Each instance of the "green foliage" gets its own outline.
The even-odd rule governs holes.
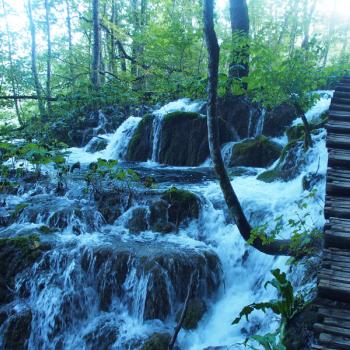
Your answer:
[[[237,317],[232,322],[233,325],[238,324],[244,316],[248,320],[249,315],[253,312],[257,310],[263,311],[265,314],[267,310],[270,310],[281,317],[281,323],[277,332],[273,334],[267,334],[263,336],[257,335],[250,337],[246,340],[245,344],[247,344],[249,340],[253,340],[259,343],[264,349],[283,350],[287,349],[283,344],[284,330],[287,322],[291,320],[295,315],[303,310],[307,304],[304,295],[300,293],[295,293],[295,292],[291,283],[287,278],[285,273],[280,271],[280,269],[276,269],[271,272],[274,277],[273,279],[265,283],[265,288],[271,286],[276,289],[278,295],[278,299],[267,301],[269,302],[254,303],[244,307]],[[252,345],[250,348],[255,349]]]
[[[252,61],[251,65],[253,68],[248,80],[250,93],[253,95],[255,101],[261,103],[268,108],[272,108],[283,103],[287,103],[298,106],[304,111],[314,104],[315,100],[318,99],[317,94],[310,94],[310,91],[314,91],[325,84],[325,76],[323,71],[319,69],[318,64],[320,57],[320,47],[316,46],[310,47],[309,50],[299,49],[295,49],[292,54],[288,55],[282,50],[277,50],[265,43],[257,41],[251,45],[252,55]]]
[[[89,169],[85,176],[85,180],[88,186],[95,188],[99,185],[105,180],[110,181],[121,181],[125,182],[129,186],[133,182],[139,182],[140,180],[139,174],[135,171],[131,169],[126,169],[119,166],[117,160],[107,160],[100,158],[95,162],[90,164]]]
[[[312,244],[316,240],[322,237],[323,232],[318,228],[317,228],[309,211],[308,210],[308,205],[307,201],[311,200],[314,201],[318,201],[317,194],[317,190],[313,189],[303,198],[296,203],[298,208],[294,216],[286,220],[283,215],[274,218],[274,224],[271,228],[271,224],[265,223],[254,228],[253,229],[250,237],[247,243],[252,244],[258,237],[264,245],[273,243],[276,239],[281,238],[282,233],[286,231],[291,232],[291,243],[290,248],[295,254],[297,256],[311,255],[315,253],[315,249]]]
[[[286,348],[280,341],[280,336],[278,332],[276,333],[270,333],[263,335],[254,335],[249,338],[249,340],[252,340],[258,343],[265,350],[286,350]],[[249,344],[249,348],[254,350],[258,350],[261,348],[256,348],[256,347]],[[246,344],[247,346],[247,341]]]

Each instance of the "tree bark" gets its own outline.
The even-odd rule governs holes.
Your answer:
[[[17,94],[16,89],[15,75],[12,54],[12,41],[9,28],[7,17],[7,13],[5,5],[4,0],[2,0],[2,4],[5,20],[5,24],[7,36],[8,44],[8,58],[10,66],[10,76],[11,82],[12,94],[15,95]],[[21,126],[23,125],[23,121],[21,117],[21,114],[19,104],[17,99],[14,99],[14,102],[16,114],[18,121]]]
[[[36,31],[35,24],[33,19],[32,8],[31,0],[28,0],[27,4],[28,8],[28,15],[30,28],[31,38],[31,67],[34,83],[34,85],[38,99],[38,106],[41,119],[44,120],[46,119],[46,114],[42,97],[41,88],[38,74],[37,65],[36,39]]]
[[[91,76],[92,85],[95,90],[99,90],[101,86],[100,67],[101,69],[101,53],[100,30],[99,6],[99,0],[92,0],[93,25],[93,41],[92,64],[92,78]]]
[[[116,24],[116,4],[114,0],[112,0],[111,16],[110,21],[112,25],[111,27],[110,34],[110,38],[109,57],[109,69],[114,75],[116,71],[115,61],[116,45],[116,43],[115,32],[114,27]]]
[[[232,53],[231,62],[229,68],[227,84],[226,89],[226,94],[229,94],[231,91],[233,80],[236,78],[241,79],[247,77],[249,73],[249,42],[248,44],[249,36],[249,17],[248,8],[246,0],[230,0],[230,18],[232,35],[232,39],[237,36],[241,36],[242,40],[245,41],[243,46],[238,50],[234,48],[234,42],[232,42]],[[247,87],[247,83],[242,83],[243,87],[246,91]]]
[[[220,51],[214,27],[213,12],[213,0],[203,0],[203,9],[204,29],[208,52],[208,93],[207,112],[208,138],[211,158],[213,162],[215,171],[219,179],[220,186],[231,217],[233,218],[243,238],[247,241],[251,238],[252,229],[245,215],[235,192],[232,186],[222,158],[219,138],[217,114],[217,95],[218,77],[219,59]],[[253,241],[252,246],[264,253],[272,255],[292,255],[293,253],[290,248],[290,240],[277,240],[270,244],[264,244],[259,237]]]
[[[308,0],[304,0],[304,38],[301,46],[303,49],[307,49],[309,45],[310,37],[310,28],[314,13],[316,8],[317,0],[314,0],[311,5],[309,10],[308,12],[308,7],[309,3]]]
[[[73,51],[72,32],[71,20],[70,5],[69,0],[66,0],[66,19],[68,38],[68,43],[69,63],[69,68],[72,80],[74,82],[73,76],[74,77],[73,57]]]
[[[50,7],[49,0],[45,0],[45,18],[47,34],[47,73],[46,90],[46,94],[48,98],[47,103],[47,107],[48,113],[51,117],[52,113],[52,107],[50,99],[51,95],[51,72],[52,50],[51,36],[50,15]]]

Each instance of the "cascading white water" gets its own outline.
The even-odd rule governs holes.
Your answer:
[[[104,155],[106,159],[117,159],[121,160],[125,157],[129,143],[136,129],[142,118],[138,117],[131,116],[120,125],[120,126],[110,139],[110,141],[105,151],[104,150]]]
[[[230,324],[244,305],[254,302],[270,300],[276,295],[272,288],[263,289],[264,281],[271,279],[269,271],[277,267],[287,270],[285,257],[274,258],[247,247],[234,224],[228,220],[225,214],[225,203],[217,181],[209,180],[189,184],[168,182],[160,183],[158,189],[168,188],[169,184],[195,192],[201,197],[201,216],[184,227],[180,227],[178,232],[164,235],[148,229],[134,236],[125,224],[130,209],[111,225],[104,225],[90,210],[89,203],[77,201],[75,195],[73,199],[59,197],[53,206],[48,202],[43,204],[33,217],[28,206],[21,215],[15,231],[30,225],[49,224],[52,220],[58,227],[57,217],[67,225],[55,238],[60,243],[57,248],[46,253],[40,263],[34,265],[30,275],[17,280],[18,287],[21,291],[22,284],[31,291],[29,299],[18,300],[17,309],[30,306],[33,314],[32,329],[29,345],[30,350],[59,348],[60,344],[66,349],[97,349],[106,336],[102,331],[108,330],[111,349],[137,349],[145,338],[155,332],[173,331],[176,305],[171,304],[172,317],[164,321],[156,320],[142,321],[150,277],[145,261],[152,250],[164,251],[170,247],[176,251],[194,251],[203,259],[203,250],[214,250],[222,264],[223,282],[217,295],[208,300],[209,309],[195,331],[181,331],[178,339],[182,350],[202,350],[210,346],[225,347],[238,350],[247,333],[256,327],[261,334],[276,329],[277,321],[260,313],[253,314],[250,322],[243,321],[237,327]],[[309,173],[326,174],[327,154],[324,131],[313,136],[315,143],[313,149],[309,150],[302,173],[293,181],[266,183],[257,180],[256,176],[245,176],[235,177],[232,183],[247,216],[253,226],[268,222],[273,222],[273,218],[283,214],[285,220],[296,217],[300,198],[308,193],[302,189],[302,177]],[[118,129],[115,134],[102,136],[110,141],[106,150],[91,154],[82,149],[74,149],[69,161],[91,162],[99,158],[123,158],[129,142],[141,119],[130,116]],[[198,111],[199,104],[186,99],[171,103],[156,111],[161,117],[174,110]],[[132,251],[143,253],[141,262],[127,255],[123,269],[113,250],[120,245]],[[319,202],[310,202],[307,209],[316,226],[323,227],[324,220]],[[329,107],[330,97],[324,97],[307,115],[310,120],[324,112]],[[165,288],[173,303],[176,283],[167,276]],[[324,194],[325,180],[317,183],[317,197],[322,201]],[[222,147],[223,157],[229,160],[233,142]],[[53,220],[49,208],[58,207],[58,202],[62,213]],[[127,274],[122,284],[118,285],[118,272]],[[100,305],[110,300],[110,306],[101,312]],[[291,276],[299,287],[301,269],[299,275]],[[8,202],[20,203],[22,198],[12,197]],[[78,234],[73,232],[75,226],[85,226]],[[161,272],[166,274],[163,260],[159,260]],[[142,200],[133,207],[142,208],[144,204]],[[178,265],[168,269],[177,272]],[[83,225],[82,221],[92,221],[89,225]],[[290,235],[289,230],[285,229],[283,235]],[[30,200],[31,194],[25,195],[25,200]],[[152,165],[155,172],[160,168]],[[123,292],[115,289],[117,285]],[[174,168],[167,169],[176,172]]]
[[[91,163],[89,162],[95,161],[99,158],[107,159],[111,159],[122,160],[125,158],[128,146],[131,139],[136,129],[142,118],[136,117],[131,116],[122,123],[115,132],[114,134],[102,135],[99,136],[107,140],[108,144],[105,150],[93,153],[87,152],[90,146],[90,142],[83,148],[79,148],[73,147],[67,150],[70,152],[69,159],[70,162]]]
[[[256,137],[262,135],[263,133],[264,123],[265,121],[266,109],[262,109],[260,113],[259,117],[256,124],[255,132],[254,136]]]

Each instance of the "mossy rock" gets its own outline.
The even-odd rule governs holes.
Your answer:
[[[89,143],[86,151],[92,153],[104,150],[107,146],[108,145],[108,141],[104,138],[100,137],[94,137]]]
[[[11,301],[14,296],[13,293],[16,275],[20,273],[27,268],[31,267],[36,260],[40,257],[43,251],[49,248],[41,243],[37,235],[31,235],[29,236],[23,236],[12,238],[0,239],[0,303],[6,303]]]
[[[285,181],[289,181],[297,177],[301,172],[302,168],[305,163],[305,157],[304,142],[301,140],[297,141],[291,141],[284,147],[279,160],[276,166],[272,169],[265,171],[258,176],[257,179],[265,182],[270,183],[277,180]]]
[[[288,138],[288,142],[291,142],[300,140],[304,140],[305,135],[304,126],[303,124],[297,124],[299,125],[294,125],[288,128],[286,132],[286,134]],[[324,128],[328,120],[328,114],[323,114],[318,118],[309,123],[310,130],[311,134],[318,134],[320,131],[320,129]]]
[[[315,173],[309,173],[305,175],[302,180],[303,190],[310,191],[321,181],[324,179],[324,175]]]
[[[206,303],[205,305],[204,301],[198,298],[194,298],[189,301],[188,307],[182,326],[183,329],[190,330],[196,329],[200,320],[201,320],[203,316],[207,310]],[[181,317],[182,309],[177,313],[176,317],[177,323]]]
[[[175,122],[183,120],[196,119],[200,117],[198,113],[193,112],[189,112],[178,111],[174,112],[171,112],[164,116],[164,121],[165,123],[170,122],[170,121]]]
[[[173,112],[164,116],[162,127],[162,131],[160,135],[160,145],[158,161],[163,164],[178,166],[197,166],[203,163],[209,155],[209,148],[208,143],[206,118],[196,113],[188,112]]]
[[[176,225],[177,226],[184,221],[188,219],[193,219],[199,217],[200,207],[200,203],[199,198],[192,192],[185,190],[175,188],[177,187],[173,187],[168,190],[162,195],[161,199],[168,203],[168,221]]]
[[[141,350],[167,350],[171,337],[169,333],[155,333],[148,339],[140,349]]]
[[[153,129],[152,131],[154,116],[149,114],[145,115],[138,125],[129,143],[127,151],[126,160],[131,161],[146,161],[151,158],[152,154],[153,144]]]
[[[259,136],[258,138],[245,140],[242,142],[234,145],[233,148],[231,158],[229,165],[232,166],[261,167],[267,167],[274,163],[278,159],[281,154],[282,149],[280,145],[274,142],[270,141],[267,137],[263,136]]]

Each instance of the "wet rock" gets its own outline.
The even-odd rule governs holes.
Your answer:
[[[221,276],[219,259],[212,251],[188,249],[178,245],[161,242],[124,242],[117,240],[110,246],[98,247],[82,252],[81,264],[84,271],[90,275],[85,280],[89,280],[93,277],[94,283],[97,287],[101,309],[107,311],[114,297],[118,297],[124,305],[128,305],[131,312],[137,312],[137,316],[145,320],[158,319],[164,320],[170,316],[171,306],[184,302],[186,295],[191,272],[197,270],[199,275],[198,282],[193,292],[200,298],[210,297],[218,288]],[[136,297],[140,292],[141,285],[142,287],[143,298]]]
[[[41,256],[43,249],[37,236],[30,236],[26,237],[23,237],[0,239],[0,303],[8,303],[14,298],[15,284],[15,279],[18,274],[32,266],[37,259]]]
[[[90,331],[83,337],[86,343],[86,348],[92,350],[96,349],[107,350],[112,348],[112,346],[116,341],[118,337],[119,333],[118,329],[116,327],[115,323],[111,320],[107,321],[103,319],[103,320],[98,323],[94,329]]]
[[[162,199],[155,201],[153,201],[150,205],[150,212],[149,221],[151,230],[156,232],[165,233],[170,233],[170,232],[175,230],[176,229],[175,225],[169,222],[168,219],[168,211],[169,203],[165,200],[160,200]]]
[[[129,161],[146,161],[152,158],[153,138],[153,124],[154,116],[150,115],[146,115],[141,121],[136,129],[134,134],[129,143],[126,158]]]
[[[260,136],[254,139],[249,139],[242,142],[234,145],[233,148],[231,158],[229,165],[232,166],[264,167],[267,167],[271,165],[278,159],[281,154],[282,149],[281,146],[274,142],[270,141],[266,136]]]
[[[318,321],[317,308],[311,304],[302,311],[296,315],[287,323],[285,331],[285,336],[283,342],[287,349],[309,350],[314,340],[313,326]]]
[[[277,165],[273,169],[265,171],[258,176],[259,180],[269,183],[276,180],[289,181],[297,177],[301,172],[306,162],[306,153],[304,149],[304,145],[303,141],[294,141],[287,144],[283,150],[280,158]]]
[[[321,181],[325,178],[325,176],[321,174],[314,173],[310,173],[306,175],[305,175],[302,180],[303,189],[309,191],[310,191]]]
[[[254,104],[247,97],[237,96],[230,95],[223,98],[218,98],[218,103],[217,112],[224,125],[220,129],[222,140],[223,143],[228,141],[237,140],[237,136],[240,138],[245,138],[249,137],[249,121],[252,120],[256,121],[261,112],[259,108]]]
[[[194,298],[189,301],[188,307],[182,326],[183,329],[189,330],[196,329],[198,325],[198,323],[202,318],[207,310],[207,308],[205,302],[199,298]],[[181,317],[182,309],[177,313],[176,318],[177,323]]]
[[[125,208],[125,196],[123,192],[118,189],[107,191],[98,191],[94,192],[94,197],[96,204],[97,208],[102,215],[107,224],[113,224],[116,219],[121,215]]]
[[[94,137],[89,143],[86,148],[86,151],[90,153],[94,153],[105,149],[107,147],[108,143],[108,142],[105,138],[99,137]]]
[[[163,194],[161,198],[168,203],[168,221],[174,224],[178,227],[180,223],[190,219],[198,218],[200,210],[200,202],[197,196],[190,191],[182,190],[172,187]]]
[[[147,217],[148,213],[146,208],[140,207],[136,208],[133,208],[131,212],[131,216],[127,223],[127,227],[131,233],[139,233],[148,229]]]
[[[205,161],[209,154],[206,119],[198,114],[189,112],[174,112],[164,116],[162,127],[162,131],[160,135],[160,139],[159,162],[163,164],[178,166],[195,166],[199,165]]]
[[[168,348],[169,343],[171,339],[171,335],[168,333],[155,333],[146,341],[140,349],[141,350],[167,350]]]
[[[28,349],[28,342],[31,330],[32,313],[29,309],[20,312],[13,315],[9,318],[7,326],[4,332],[3,347],[4,350],[24,350]]]
[[[263,130],[263,134],[269,136],[281,136],[286,131],[286,127],[290,126],[293,121],[297,116],[297,113],[295,107],[288,104],[283,104],[278,106],[271,111],[269,111],[266,113],[264,125]]]

